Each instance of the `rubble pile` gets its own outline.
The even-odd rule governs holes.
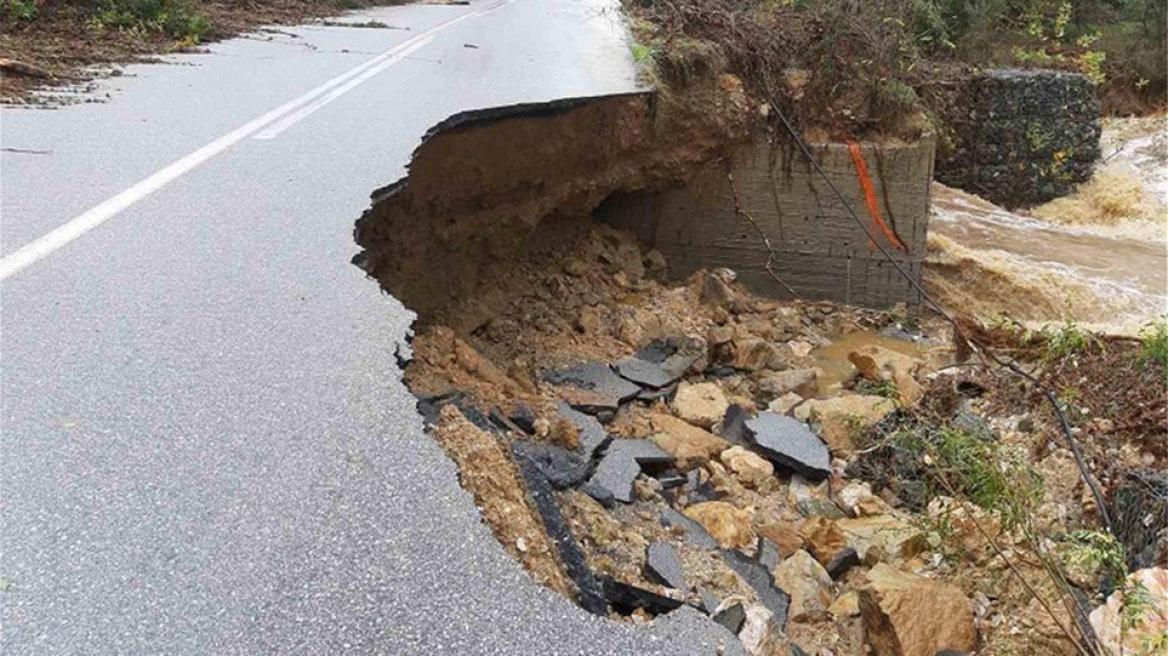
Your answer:
[[[1092,522],[1094,514],[1067,452],[1053,445],[1054,428],[1027,416],[987,416],[978,385],[953,366],[948,332],[926,323],[928,337],[906,331],[896,315],[823,304],[783,303],[756,298],[740,289],[731,270],[700,271],[679,287],[662,284],[667,265],[656,251],[644,252],[630,236],[597,223],[552,224],[556,239],[535,239],[495,284],[494,307],[483,308],[483,299],[454,300],[436,316],[457,317],[465,303],[483,320],[458,331],[421,320],[404,374],[437,441],[458,446],[453,454],[499,540],[544,583],[568,594],[590,612],[640,624],[689,606],[737,635],[747,653],[902,656],[972,653],[1075,653],[1075,646],[1015,577],[1042,591],[1041,565],[1014,558],[1015,537],[991,512],[949,497],[930,483],[925,454],[902,454],[874,440],[919,412],[1020,449],[1045,445],[1037,468],[1049,481],[1038,515],[1065,530]],[[542,524],[545,538],[532,537],[526,527]],[[520,479],[527,492],[525,504],[515,503]]]

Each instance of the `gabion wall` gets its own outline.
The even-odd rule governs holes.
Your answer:
[[[1033,206],[1067,194],[1078,184],[1088,180],[1093,163],[1100,157],[1100,106],[1093,84],[1085,77],[1075,73],[1035,70],[993,70],[938,80],[921,91],[938,120],[939,135],[935,179],[1010,208]]]

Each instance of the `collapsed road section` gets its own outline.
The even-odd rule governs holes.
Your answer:
[[[876,144],[827,144],[814,148],[829,187],[764,127],[766,108],[749,100],[735,77],[725,75],[665,96],[643,93],[514,107],[459,115],[434,128],[414,154],[409,177],[377,192],[356,228],[357,264],[419,316],[403,374],[433,437],[459,466],[460,479],[502,545],[540,582],[596,614],[640,624],[680,611],[700,613],[738,637],[725,653],[922,655],[952,652],[1072,653],[1091,624],[1067,621],[1070,595],[1041,558],[997,558],[1049,546],[1017,532],[1016,514],[1035,532],[1091,527],[1098,514],[1067,452],[1052,447],[1058,419],[1015,385],[981,369],[948,366],[960,358],[948,325],[926,315],[915,326],[906,321],[919,299],[878,258],[875,240],[916,277],[926,236],[932,155],[932,137]],[[1162,413],[1122,425],[1107,417],[1163,402],[1143,391],[1089,416],[1110,423],[1109,446],[1086,445],[1104,483],[1122,492],[1131,472],[1163,467],[1165,454],[1143,443]],[[1059,377],[1064,370],[1018,334],[993,335]],[[1138,552],[1151,563],[1165,555],[1143,530]],[[843,210],[843,203],[864,208],[868,231]],[[1101,572],[1077,572],[1084,587],[1098,585]],[[1004,585],[1009,576],[1024,576],[1028,586]],[[1108,345],[1108,358],[1130,346]]]

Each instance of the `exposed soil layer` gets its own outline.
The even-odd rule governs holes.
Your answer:
[[[700,166],[721,157],[747,134],[749,104],[736,78],[727,76],[690,86],[684,100],[644,93],[518,106],[459,114],[429,131],[410,163],[408,177],[374,194],[373,205],[357,223],[355,240],[366,250],[354,261],[381,282],[382,286],[427,319],[470,331],[490,319],[494,309],[508,302],[489,281],[507,271],[524,240],[545,218],[589,220],[590,212],[613,192],[680,183]],[[443,312],[452,299],[475,298],[477,307],[462,306],[457,317]]]
[[[3,20],[0,24],[0,60],[7,60],[0,77],[0,103],[42,102],[46,99],[29,96],[32,90],[66,86],[82,86],[96,78],[119,73],[112,65],[145,61],[156,55],[198,50],[198,44],[229,38],[265,25],[292,25],[366,6],[403,4],[405,0],[275,0],[259,0],[244,3],[219,0],[205,0],[194,4],[196,11],[206,15],[211,27],[198,41],[187,38],[175,38],[158,29],[135,29],[101,28],[92,24],[93,7],[66,3],[41,3],[36,18],[26,21]]]

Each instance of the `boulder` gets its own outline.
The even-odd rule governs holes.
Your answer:
[[[870,565],[879,562],[887,562],[907,559],[919,554],[928,548],[927,542],[919,530],[907,523],[892,516],[882,516],[840,519],[834,523],[835,527],[843,536],[847,546],[855,549],[861,561]]]
[[[649,416],[649,423],[653,431],[649,438],[665,451],[674,456],[680,469],[688,469],[706,463],[712,458],[717,458],[719,454],[730,446],[728,442],[703,429],[672,416],[661,413],[655,413]]]
[[[652,278],[662,280],[665,278],[668,266],[666,259],[662,253],[655,249],[650,249],[643,255],[643,263],[646,275]]]
[[[825,570],[834,581],[838,579],[853,568],[862,563],[856,550],[850,546],[838,552],[825,566]]]
[[[802,548],[803,540],[798,531],[794,526],[782,523],[772,522],[756,526],[756,532],[776,546],[782,558],[787,558]]]
[[[773,397],[778,397],[790,393],[794,393],[806,398],[816,392],[819,370],[815,368],[806,369],[795,369],[766,374],[759,379],[757,386],[759,391]]]
[[[1126,604],[1128,626],[1123,626],[1125,615],[1125,592],[1121,590],[1114,592],[1104,604],[1090,613],[1089,620],[1102,646],[1113,654],[1142,654],[1144,647],[1164,640],[1168,633],[1168,570],[1161,568],[1147,568],[1135,572],[1128,577],[1129,585],[1141,584],[1147,593],[1147,602],[1142,611],[1135,604]]]
[[[773,570],[775,584],[790,595],[789,620],[796,622],[811,622],[830,619],[828,608],[832,600],[832,580],[821,564],[804,550],[799,550]]]
[[[768,404],[767,409],[770,411],[780,415],[789,415],[791,411],[804,402],[805,398],[794,392],[789,392],[773,400]]]
[[[877,345],[867,345],[849,354],[849,359],[864,378],[872,382],[892,382],[897,386],[899,400],[903,406],[912,406],[923,397],[924,389],[914,378],[913,373],[922,361]]]
[[[778,370],[784,368],[791,356],[789,347],[785,349],[778,345],[762,339],[750,338],[746,339],[735,339],[732,343],[733,356],[730,363],[736,369],[747,371],[755,371],[767,369]]]
[[[749,512],[735,507],[728,503],[720,501],[709,501],[690,506],[684,510],[684,515],[697,522],[725,549],[744,549],[753,544],[756,538]]]
[[[738,636],[749,656],[766,656],[774,653],[776,646],[776,623],[773,613],[764,606],[759,604],[750,604],[746,609],[744,622]]]
[[[845,510],[851,517],[872,516],[886,514],[888,509],[885,503],[873,494],[869,483],[853,481],[844,486],[836,495],[836,500],[839,506]]]
[[[806,549],[823,565],[831,563],[833,559],[849,546],[846,538],[842,531],[836,526],[837,522],[818,515],[807,520],[799,530]]]
[[[855,617],[860,615],[859,604],[859,597],[857,591],[848,591],[837,598],[829,608],[829,612],[837,618],[848,617]]]
[[[699,300],[702,304],[715,307],[726,308],[735,300],[735,293],[731,286],[736,277],[731,271],[729,275],[722,273],[730,269],[720,269],[713,272],[706,273],[702,278],[700,283]]]
[[[768,412],[761,412],[758,416],[745,422],[746,436],[755,446],[757,450],[777,465],[815,479],[827,477],[831,472],[830,454],[826,445],[802,423],[791,418]]]
[[[699,468],[691,470],[687,473],[687,479],[683,489],[687,496],[688,505],[709,501],[718,500],[719,494],[712,478],[704,469]]]
[[[973,652],[977,647],[977,634],[969,601],[960,588],[899,570],[884,564],[878,564],[867,573],[867,585],[860,590],[859,605],[864,627],[865,641],[875,656],[933,656],[944,649]]]
[[[711,428],[722,419],[730,405],[720,386],[715,383],[683,383],[679,385],[671,405],[674,412],[677,416],[693,425],[707,429]]]
[[[774,476],[774,468],[772,464],[760,456],[739,446],[733,446],[721,452],[720,459],[725,466],[746,486],[757,489]]]
[[[865,429],[877,423],[895,409],[894,402],[881,396],[869,395],[846,395],[828,399],[808,400],[797,409],[796,416],[803,415],[818,422],[821,428],[821,435],[833,454],[846,456],[854,451],[852,431]]]
[[[654,542],[647,548],[646,565],[646,573],[654,580],[668,587],[683,590],[687,588],[681,562],[676,552],[672,546],[664,542]]]
[[[846,514],[834,503],[829,499],[812,497],[797,500],[797,507],[800,513],[806,517],[822,517],[828,519],[841,519],[846,517]]]
[[[750,445],[746,438],[745,422],[752,416],[743,405],[738,403],[732,403],[728,407],[721,424],[720,435],[732,444],[740,446]]]
[[[872,382],[879,382],[891,380],[891,371],[898,370],[911,372],[920,364],[920,360],[878,345],[871,344],[864,346],[849,353],[848,358],[851,363],[855,365],[861,376]]]

